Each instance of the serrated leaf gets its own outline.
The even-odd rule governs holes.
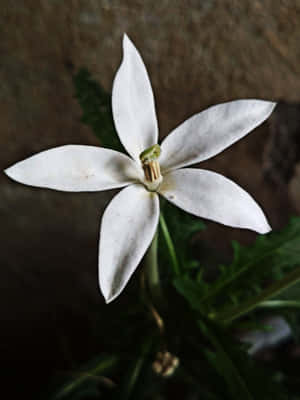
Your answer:
[[[258,236],[256,242],[251,246],[245,247],[240,245],[236,242],[233,243],[234,255],[233,262],[225,268],[221,268],[219,278],[211,284],[207,292],[201,294],[202,287],[198,287],[197,298],[197,304],[203,303],[218,307],[232,306],[232,300],[240,302],[245,301],[255,294],[260,293],[268,282],[282,278],[287,272],[300,263],[300,217],[293,217],[286,228],[279,232]],[[197,293],[193,293],[194,298]]]
[[[196,280],[197,279],[192,279],[188,276],[179,276],[173,280],[173,284],[177,290],[189,303],[192,308],[205,314],[207,311],[206,305],[202,301],[203,294],[209,291],[209,286],[202,281]]]
[[[263,290],[258,294],[239,304],[234,307],[229,308],[222,311],[217,315],[218,320],[223,322],[228,323],[241,316],[249,312],[267,300],[274,297],[283,292],[300,281],[300,267],[296,268],[281,279],[274,282]]]

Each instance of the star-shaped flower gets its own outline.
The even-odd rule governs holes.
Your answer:
[[[112,95],[112,106],[114,121],[120,140],[130,156],[108,149],[81,145],[67,145],[41,152],[12,166],[5,171],[7,175],[16,181],[24,184],[64,191],[78,192],[83,191],[98,191],[126,187],[115,196],[107,207],[102,217],[99,250],[99,280],[101,290],[107,303],[116,298],[124,288],[150,245],[156,231],[159,219],[159,194],[177,206],[190,213],[233,227],[250,229],[265,234],[271,229],[261,209],[248,193],[230,180],[214,172],[200,169],[183,168],[215,156],[251,131],[265,120],[271,113],[276,103],[259,100],[238,100],[211,107],[200,113],[193,116],[180,125],[165,138],[159,147],[158,143],[158,129],[153,94],[148,75],[140,54],[128,37],[124,34],[123,43],[123,59],[114,81]]]

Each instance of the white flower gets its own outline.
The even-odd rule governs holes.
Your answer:
[[[18,182],[29,185],[73,192],[88,191],[97,191],[126,187],[115,196],[107,207],[102,218],[99,251],[99,278],[101,290],[107,303],[116,298],[124,288],[143,257],[153,238],[157,228],[159,217],[159,194],[189,213],[233,227],[252,229],[260,233],[266,233],[271,229],[261,209],[248,193],[228,179],[218,174],[207,170],[183,168],[215,156],[251,131],[265,120],[273,110],[275,103],[261,100],[238,100],[211,107],[204,111],[191,117],[178,127],[158,147],[158,129],[153,95],[146,69],[139,53],[128,37],[124,34],[123,43],[123,60],[114,80],[112,96],[112,105],[114,121],[120,140],[131,157],[109,149],[90,146],[74,145],[63,146],[44,151],[14,165],[5,171],[8,176]],[[162,153],[158,159],[160,147]]]

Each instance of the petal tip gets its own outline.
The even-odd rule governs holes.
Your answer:
[[[256,228],[254,228],[255,231],[260,234],[263,235],[267,234],[272,231],[272,229],[265,217],[266,216],[262,216],[265,218],[263,218],[264,220],[259,223],[258,224]]]
[[[10,176],[10,171],[9,173],[10,168],[8,168],[2,171],[5,173],[9,178]]]
[[[15,173],[14,172],[14,167],[12,167],[14,166],[10,167],[2,171],[11,179],[17,181],[17,178]]]
[[[125,32],[123,35],[123,49],[124,49],[128,46],[133,45],[133,44],[129,37]]]
[[[101,292],[104,298],[106,304],[108,304],[112,302],[118,297],[119,293],[113,293],[112,291],[108,292],[105,291],[100,287]]]
[[[101,279],[101,274],[99,277],[99,285],[100,291],[102,295],[104,298],[106,304],[109,304],[119,296],[120,292],[116,291],[110,284],[103,282],[105,281]]]
[[[273,111],[277,104],[277,102],[269,102],[270,104],[271,111]]]
[[[104,297],[105,303],[108,304],[112,302],[114,298],[112,297]]]
[[[270,101],[266,100],[261,100],[265,107],[266,116],[265,120],[266,119],[270,116],[277,104],[277,102]]]
[[[272,230],[271,226],[269,224],[265,224],[267,225],[263,228],[257,231],[259,232],[257,233],[264,234],[262,235],[270,233]]]

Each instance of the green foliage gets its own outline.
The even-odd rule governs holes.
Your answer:
[[[75,89],[75,95],[82,109],[82,114],[81,121],[85,124],[91,127],[95,134],[100,140],[102,146],[119,151],[124,151],[114,127],[111,108],[111,96],[107,94],[105,90],[101,87],[99,83],[93,79],[90,74],[86,69],[82,68],[73,77],[73,81]]]
[[[271,371],[266,371],[258,366],[256,362],[250,358],[244,349],[234,341],[226,332],[216,325],[199,321],[199,326],[202,332],[211,344],[212,349],[204,347],[203,351],[206,356],[208,361],[211,365],[225,382],[230,398],[234,400],[253,400],[260,399],[287,400],[288,398],[285,394],[284,388],[277,382],[275,373]]]
[[[220,279],[226,278],[230,274],[234,280],[236,276],[241,277],[245,274],[249,277],[255,274],[255,279],[258,284],[266,278],[270,277],[270,275],[274,278],[281,278],[287,270],[299,264],[300,254],[300,218],[294,216],[286,228],[279,232],[271,233],[267,235],[260,235],[253,246],[248,247],[244,247],[235,242],[233,243],[234,251],[234,259],[232,263],[229,267],[229,271],[223,270]]]
[[[292,285],[299,279],[297,272],[291,272],[291,279],[284,278],[286,274],[299,264],[300,256],[300,218],[293,218],[288,226],[281,231],[258,237],[256,241],[252,246],[244,247],[235,242],[233,243],[234,255],[233,262],[228,266],[221,266],[219,269],[220,273],[217,279],[211,283],[205,282],[202,274],[198,274],[196,278],[190,274],[186,274],[182,277],[175,279],[174,284],[178,291],[188,300],[192,307],[213,317],[225,312],[229,309],[238,307],[256,296],[261,301],[265,300],[264,295],[267,286],[273,281],[283,282],[282,287],[280,285],[274,286],[274,291],[268,293],[268,297],[272,297],[276,295],[279,290]]]
[[[278,312],[283,315],[289,324],[292,330],[294,338],[299,344],[300,342],[300,296],[300,284],[299,282],[280,293],[277,297],[276,295],[276,300],[270,301],[269,305],[274,311]]]
[[[118,358],[115,356],[101,356],[91,361],[80,370],[77,374],[78,376],[72,379],[68,382],[63,385],[57,392],[54,396],[52,400],[75,399],[83,399],[88,396],[92,398],[99,395],[97,384],[107,384],[107,381],[100,376],[105,373],[110,373],[113,368],[118,362]]]

